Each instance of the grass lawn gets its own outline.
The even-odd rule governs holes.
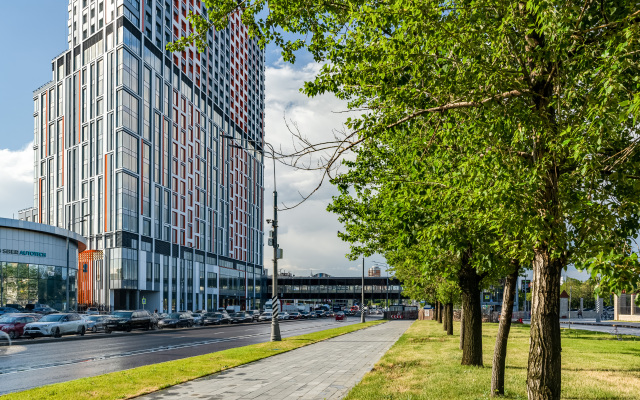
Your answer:
[[[365,399],[435,399],[439,400],[460,399],[490,399],[491,366],[498,324],[483,323],[483,354],[484,368],[460,366],[461,354],[459,347],[459,323],[454,323],[454,336],[447,337],[440,324],[434,321],[416,321],[378,363],[348,395],[346,400]],[[640,337],[624,336],[619,340],[610,334],[576,330],[562,329],[562,399],[640,399]],[[517,324],[512,326],[509,339],[505,381],[505,399],[526,399],[526,371],[529,346],[529,327]]]
[[[361,324],[357,324],[286,338],[279,342],[269,342],[251,345],[183,359],[156,364],[106,374],[94,377],[80,379],[46,386],[1,396],[0,399],[61,399],[65,400],[92,399],[123,399],[130,398],[188,381],[294,349],[384,322],[385,321],[372,321]]]

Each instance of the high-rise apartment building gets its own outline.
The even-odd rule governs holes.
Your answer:
[[[167,43],[192,32],[187,18],[188,12],[206,13],[200,0],[68,0],[68,50],[52,59],[52,80],[34,91],[34,205],[36,222],[68,228],[86,237],[89,250],[81,254],[78,275],[79,304],[98,304],[117,309],[145,308],[162,310],[209,309],[233,305],[258,307],[263,273],[263,217],[264,53],[249,36],[238,15],[231,17],[228,29],[208,32],[206,52],[200,53],[193,47],[179,54],[164,50]]]

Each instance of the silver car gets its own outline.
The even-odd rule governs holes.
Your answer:
[[[270,312],[265,312],[261,314],[258,319],[260,321],[271,321],[272,319],[272,313]]]
[[[79,334],[83,336],[87,329],[87,324],[85,320],[81,318],[79,314],[75,313],[57,313],[43,316],[39,321],[26,324],[24,330],[24,336],[29,337],[50,336],[58,338],[65,334]]]

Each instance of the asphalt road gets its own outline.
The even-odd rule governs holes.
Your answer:
[[[640,336],[640,328],[628,328],[618,327],[617,330],[613,326],[593,324],[594,325],[586,324],[579,324],[573,323],[570,325],[571,329],[592,331],[612,334],[613,335],[629,335]],[[569,323],[564,321],[560,323],[562,328],[569,328]]]
[[[257,343],[270,341],[270,323],[258,323],[196,329],[167,329],[150,333],[134,332],[119,336],[100,334],[100,338],[73,340],[60,340],[56,342],[23,344],[17,343],[0,353],[0,394],[4,394],[50,384],[167,361],[174,360]],[[351,317],[343,322],[337,322],[330,318],[314,320],[288,321],[280,324],[281,336],[286,337],[308,333],[359,322],[361,318]]]

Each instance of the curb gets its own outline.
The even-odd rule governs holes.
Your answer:
[[[583,322],[574,322],[562,321],[559,323],[567,325],[571,324],[578,325],[586,325],[595,326],[614,327],[625,328],[640,329],[640,325],[629,325],[626,323],[604,323],[600,322],[600,323],[595,322],[591,323]]]

